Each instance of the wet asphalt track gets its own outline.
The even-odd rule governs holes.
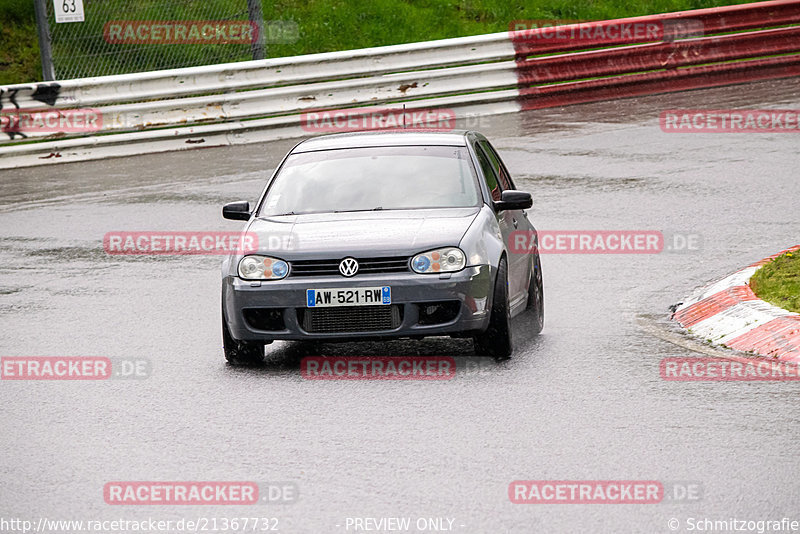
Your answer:
[[[345,532],[346,517],[453,517],[455,533],[589,532],[669,532],[667,520],[693,518],[762,520],[800,517],[800,392],[798,383],[674,383],[659,379],[660,358],[698,354],[650,335],[638,326],[643,318],[663,323],[668,306],[702,283],[799,242],[798,134],[665,134],[658,128],[658,112],[672,108],[798,108],[800,89],[796,79],[484,118],[478,127],[498,146],[519,186],[534,193],[533,221],[539,229],[647,229],[702,234],[702,249],[690,254],[624,255],[547,255],[542,257],[546,299],[546,327],[539,339],[521,339],[514,360],[448,381],[306,381],[297,367],[302,355],[472,355],[469,342],[445,340],[311,346],[281,343],[268,347],[268,366],[255,370],[231,368],[223,362],[219,329],[219,257],[111,257],[102,250],[102,236],[112,230],[239,230],[240,224],[219,217],[223,202],[256,198],[275,164],[295,141],[1,172],[0,239],[0,355],[97,356],[148,358],[154,363],[150,379],[89,382],[0,381],[2,407],[0,513],[3,518],[98,519],[278,517],[280,532]],[[292,505],[111,507],[103,502],[103,484],[122,480],[240,480],[296,482],[301,498]],[[509,502],[506,488],[516,479],[693,481],[703,485],[700,502],[641,505],[516,505]]]

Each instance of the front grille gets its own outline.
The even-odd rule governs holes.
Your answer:
[[[355,276],[372,273],[391,273],[404,272],[408,271],[409,256],[400,256],[398,257],[368,258],[355,258],[358,262],[359,268]],[[290,276],[308,276],[341,275],[339,268],[339,264],[343,258],[338,259],[314,260],[301,260],[291,262],[291,267]]]
[[[304,308],[298,309],[300,323],[305,331],[311,333],[369,332],[396,329],[402,324],[402,308],[398,305],[374,305],[376,306],[338,307],[311,309]]]

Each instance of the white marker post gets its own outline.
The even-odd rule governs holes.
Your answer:
[[[53,0],[54,4],[55,21],[57,23],[84,22],[84,11],[83,0]]]

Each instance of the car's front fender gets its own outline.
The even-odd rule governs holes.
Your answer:
[[[505,250],[505,243],[495,214],[489,206],[484,205],[462,238],[459,246],[466,253],[468,266],[490,265],[493,273],[497,268],[501,257]]]

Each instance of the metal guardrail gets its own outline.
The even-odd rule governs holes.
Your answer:
[[[503,113],[550,106],[800,75],[800,0],[776,1],[564,26],[340,52],[135,74],[0,87],[0,111],[5,117],[45,110],[65,115],[87,108],[98,116],[92,131],[27,130],[4,121],[0,141],[0,168],[92,159],[193,148],[255,142],[309,134],[302,128],[303,112],[368,107],[419,109],[447,108],[455,117]],[[638,33],[624,28],[645,29]]]

